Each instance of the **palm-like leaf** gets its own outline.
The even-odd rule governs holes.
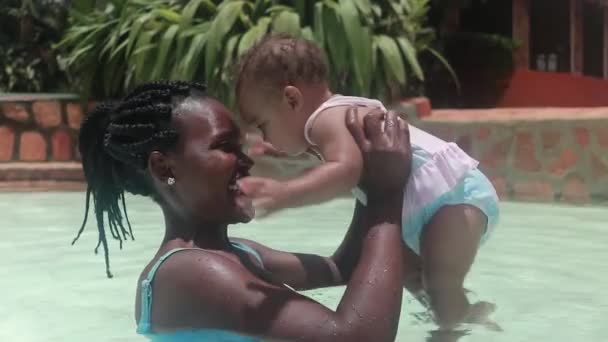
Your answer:
[[[425,25],[430,0],[297,0],[290,1],[270,0],[111,0],[105,8],[78,7],[82,12],[74,10],[71,15],[72,25],[57,48],[62,54],[64,63],[72,75],[78,75],[83,90],[92,91],[101,97],[113,97],[133,87],[136,83],[161,78],[196,80],[211,84],[217,96],[224,100],[232,99],[231,71],[236,59],[268,32],[284,32],[316,42],[326,51],[330,67],[331,84],[336,91],[380,98],[390,95],[393,88],[406,86],[408,80],[425,81],[424,73],[419,60],[420,53],[427,52],[445,66],[458,84],[455,73],[442,55],[432,48],[436,32]]]

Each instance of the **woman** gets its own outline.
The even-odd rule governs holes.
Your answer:
[[[141,86],[117,104],[99,106],[88,116],[81,129],[80,144],[83,166],[88,184],[87,203],[92,195],[102,245],[106,252],[106,266],[109,277],[104,215],[114,239],[122,240],[129,232],[122,226],[122,214],[126,214],[124,191],[150,197],[161,206],[165,219],[165,235],[157,254],[144,269],[138,282],[136,308],[137,331],[153,340],[171,341],[180,340],[247,341],[259,338],[275,340],[326,341],[394,341],[398,325],[404,277],[403,248],[400,237],[402,196],[400,191],[406,183],[410,167],[408,125],[401,125],[394,112],[383,118],[379,112],[366,118],[365,133],[357,124],[356,110],[352,109],[347,118],[349,127],[362,150],[366,165],[361,182],[370,199],[367,207],[357,207],[345,240],[332,257],[279,252],[251,241],[228,239],[227,228],[230,224],[250,221],[254,215],[251,200],[240,191],[238,180],[248,175],[252,162],[242,151],[239,130],[231,118],[231,114],[222,104],[206,95],[204,86],[183,82],[156,82]],[[341,284],[343,279],[348,279],[346,292],[335,312],[291,289],[309,289]],[[385,120],[385,131],[380,130],[381,120]]]

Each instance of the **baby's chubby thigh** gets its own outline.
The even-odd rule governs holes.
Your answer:
[[[499,200],[493,185],[477,168],[469,172],[457,186],[434,199],[421,203],[422,194],[416,194],[421,189],[415,189],[409,185],[405,192],[402,233],[405,242],[417,255],[421,255],[421,243],[429,227],[442,230],[439,233],[447,239],[450,234],[474,234],[470,237],[476,239],[479,234],[478,246],[490,237],[498,222],[499,216]]]

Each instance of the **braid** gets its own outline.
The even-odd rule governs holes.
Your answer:
[[[198,91],[205,92],[206,90],[206,86],[199,83],[194,82],[174,81],[170,82],[162,81],[153,81],[139,86],[134,89],[130,94],[125,97],[125,100],[129,100],[139,95],[153,91],[162,91],[167,90],[172,91],[178,93],[186,93],[193,89],[200,90]],[[168,83],[171,83],[170,87],[167,87]]]
[[[304,39],[295,38],[286,34],[269,34],[255,44],[242,55],[236,67],[236,89],[238,94],[245,80],[253,80],[266,83],[276,88],[292,84],[298,81],[302,81],[312,83],[327,82],[329,70],[324,51],[315,44]]]
[[[153,123],[137,124],[128,125],[122,124],[111,123],[108,127],[108,131],[110,134],[117,135],[128,136],[132,138],[141,138],[146,137],[155,132],[156,128]]]
[[[198,91],[201,96],[205,96],[206,86],[196,83],[173,81],[158,81],[145,84],[136,88],[119,103],[103,103],[92,110],[84,120],[79,134],[79,147],[82,158],[82,163],[87,185],[84,219],[72,244],[79,239],[87,223],[90,203],[92,197],[99,238],[94,252],[103,247],[107,276],[111,277],[106,229],[106,224],[113,239],[118,240],[120,249],[125,239],[134,238],[126,207],[125,192],[158,199],[147,170],[147,161],[152,151],[166,151],[174,147],[177,142],[178,134],[172,127],[171,123],[173,112],[178,100],[191,96],[193,91]],[[126,228],[123,222],[123,215],[126,221]]]
[[[123,122],[122,118],[125,117],[128,122],[137,122],[138,116],[143,116],[145,121],[153,121],[156,119],[150,117],[151,113],[156,116],[161,116],[160,120],[161,119],[168,120],[171,116],[172,111],[172,107],[170,104],[159,103],[155,104],[149,104],[141,106],[142,107],[133,106],[130,108],[121,107],[117,108],[115,116],[113,117],[113,121],[122,123]],[[148,100],[144,103],[149,103],[150,100]]]

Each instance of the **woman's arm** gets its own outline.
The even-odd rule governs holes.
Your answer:
[[[318,115],[312,128],[310,134],[324,160],[323,164],[311,169],[299,177],[285,183],[287,197],[293,199],[286,202],[287,207],[295,207],[321,203],[333,199],[338,196],[348,192],[359,183],[363,166],[363,161],[360,149],[344,123],[346,111],[344,107],[336,107],[329,109]]]
[[[297,290],[305,290],[344,285],[349,280],[353,270],[359,259],[363,237],[368,230],[364,225],[364,219],[365,207],[357,203],[348,231],[338,250],[330,257],[311,254],[287,252],[276,250],[256,242],[244,239],[230,239],[244,243],[258,252],[266,270],[272,274],[273,278]]]
[[[396,335],[401,306],[404,273],[402,260],[403,250],[401,231],[402,190],[407,178],[409,167],[409,139],[406,129],[387,128],[385,134],[380,131],[380,115],[375,115],[365,120],[370,137],[366,140],[360,128],[354,128],[354,120],[349,120],[350,128],[364,152],[366,167],[362,183],[368,192],[368,206],[362,209],[360,230],[361,244],[360,258],[353,270],[344,295],[335,312],[284,287],[264,281],[239,264],[215,255],[206,260],[202,258],[189,258],[201,264],[181,276],[192,281],[186,287],[196,291],[194,307],[201,311],[198,315],[207,318],[204,328],[224,329],[269,339],[309,341],[393,341]],[[397,125],[394,113],[386,118],[387,126]],[[367,166],[379,163],[388,167],[375,171]]]
[[[367,231],[365,225],[369,223],[365,217],[365,206],[357,201],[350,225],[340,245],[331,256],[324,256],[302,253],[295,253],[277,250],[256,242],[245,239],[230,239],[244,243],[258,252],[266,269],[271,273],[275,279],[297,290],[306,290],[344,285],[349,281],[361,255],[363,238]],[[419,276],[419,258],[404,245],[404,264],[406,268],[406,278],[403,285],[415,295],[422,288],[418,286]]]
[[[204,318],[199,328],[222,329],[273,340],[300,341],[393,341],[395,337],[401,308],[403,274],[401,258],[403,249],[400,237],[401,196],[394,196],[391,200],[378,203],[367,210],[365,224],[362,230],[366,231],[359,264],[354,270],[345,293],[336,310],[332,310],[306,297],[279,285],[264,281],[233,261],[215,256],[192,258],[197,264],[187,268],[193,271],[176,273],[176,277],[189,279],[183,286],[195,292],[186,298],[199,310],[188,314]]]

